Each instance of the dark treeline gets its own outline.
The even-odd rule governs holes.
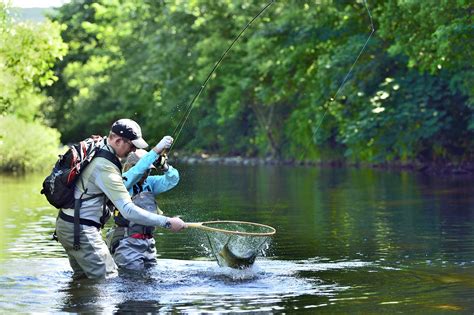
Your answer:
[[[367,1],[376,31],[355,66],[346,84],[335,100],[331,100],[357,56],[371,31],[369,15],[363,1],[346,0],[276,1],[243,35],[226,57],[193,107],[175,147],[188,152],[205,152],[218,154],[318,160],[341,159],[352,162],[465,162],[472,159],[474,153],[473,8],[469,1],[451,0],[402,1],[398,0]],[[42,110],[48,122],[62,133],[62,142],[76,141],[95,132],[105,132],[114,120],[121,117],[131,117],[139,122],[151,143],[166,134],[171,134],[182,118],[187,106],[218,59],[238,33],[267,2],[234,0],[161,1],[133,0],[73,0],[52,16],[53,21],[66,25],[60,34],[70,50],[55,68],[59,80],[46,89],[50,98]]]

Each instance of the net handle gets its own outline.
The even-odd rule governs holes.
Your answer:
[[[267,225],[252,222],[240,221],[218,220],[220,221],[191,222],[187,222],[186,225],[187,228],[195,228],[215,232],[219,232],[227,234],[247,236],[273,236],[276,232],[275,228]],[[249,224],[255,226],[263,227],[269,229],[269,232],[247,232],[228,230],[217,228],[207,226],[204,224],[212,224],[214,223],[220,223],[243,224]]]

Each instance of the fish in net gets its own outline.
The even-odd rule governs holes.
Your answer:
[[[264,246],[269,244],[272,236],[276,233],[276,230],[270,226],[257,223],[240,221],[207,221],[209,222],[191,223],[187,223],[188,227],[198,228],[206,231],[206,235],[209,242],[210,248],[220,267],[228,267],[238,269],[243,269],[251,267],[254,263],[258,255],[261,253]]]

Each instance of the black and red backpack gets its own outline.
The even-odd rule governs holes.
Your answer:
[[[70,145],[64,155],[60,155],[51,172],[43,181],[41,193],[45,195],[49,203],[58,209],[63,208],[74,208],[74,188],[79,176],[90,163],[94,157],[101,156],[110,160],[115,164],[119,163],[118,158],[112,153],[106,150],[100,149],[101,136],[94,135],[84,140]],[[118,165],[121,170],[120,163]]]

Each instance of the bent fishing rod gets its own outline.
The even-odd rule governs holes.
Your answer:
[[[183,128],[189,116],[195,102],[203,91],[212,76],[227,54],[242,35],[250,26],[258,18],[276,1],[272,0],[263,7],[247,24],[235,38],[221,56],[201,85],[198,91],[187,106],[184,114],[182,118],[178,123],[172,134],[174,140],[171,146],[165,154],[169,153],[173,147]],[[371,31],[363,46],[351,66],[349,70],[343,79],[335,93],[330,99],[330,104],[336,100],[340,92],[341,92],[360,57],[365,49],[372,36],[375,31],[375,29],[371,13],[366,0],[363,0],[364,5],[369,17]],[[316,128],[312,134],[312,138],[314,138],[320,127],[327,113],[329,105],[327,106]]]
[[[184,126],[191,112],[193,106],[195,102],[201,94],[214,73],[221,63],[227,54],[232,48],[234,45],[255,20],[257,20],[276,0],[272,0],[263,7],[246,25],[235,38],[221,56],[212,69],[206,78],[201,85],[198,91],[187,106],[184,114],[182,118],[178,123],[172,134],[174,140],[170,148],[166,152],[165,154],[169,154],[172,149]]]

